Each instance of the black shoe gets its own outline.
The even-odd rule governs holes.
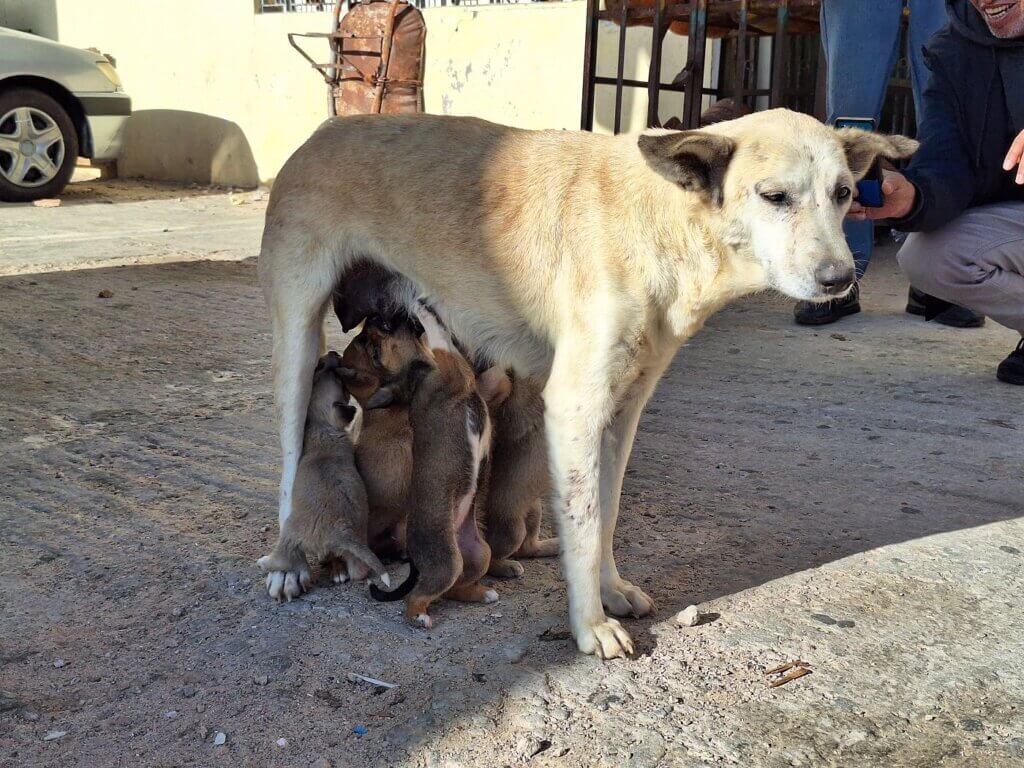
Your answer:
[[[822,303],[815,303],[807,301],[799,301],[794,308],[794,319],[797,324],[812,326],[829,324],[835,322],[843,317],[859,313],[861,309],[859,302],[859,285],[855,284],[850,292],[846,297]]]
[[[929,295],[911,286],[908,292],[908,299],[906,307],[906,312],[913,315],[921,316],[947,326],[959,328],[979,328],[984,325],[985,317],[967,308],[953,304]]]
[[[1014,350],[999,365],[997,369],[997,378],[1001,381],[1012,384],[1019,385],[1024,385],[1024,336]]]

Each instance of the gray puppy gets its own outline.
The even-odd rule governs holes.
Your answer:
[[[341,358],[333,350],[319,360],[315,370],[305,426],[303,448],[293,489],[293,512],[283,525],[274,551],[258,560],[258,565],[267,575],[267,590],[273,598],[289,600],[300,595],[311,583],[308,557],[327,565],[335,582],[363,579],[372,574],[387,586],[388,581],[383,565],[367,545],[368,502],[365,486],[355,466],[354,449],[346,430],[355,415],[355,408],[349,404],[349,394],[343,385]]]

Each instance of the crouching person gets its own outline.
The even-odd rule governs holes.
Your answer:
[[[899,263],[913,285],[942,300],[970,308],[1022,334],[1021,341],[996,370],[999,380],[1024,386],[1024,1],[949,0],[950,25],[932,38],[925,51],[932,75],[924,96],[923,120],[917,133],[922,146],[904,173],[887,172],[883,188],[885,203],[881,209],[851,208],[852,218],[889,219],[895,229],[912,232],[899,253]],[[944,306],[925,307],[929,314],[939,313]]]

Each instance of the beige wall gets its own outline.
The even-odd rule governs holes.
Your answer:
[[[326,85],[288,44],[286,32],[328,30],[330,13],[257,14],[251,0],[0,0],[0,20],[16,27],[28,27],[72,45],[98,48],[114,57],[134,107],[120,169],[121,174],[245,186],[272,179],[292,152],[326,116]],[[426,110],[433,113],[470,115],[527,128],[579,128],[586,3],[576,2],[491,6],[430,8],[424,11],[428,30],[425,87]],[[627,33],[626,76],[647,79],[651,30],[630,28]],[[646,93],[625,91],[623,130],[643,128],[646,116]],[[618,28],[602,23],[599,73],[614,75]],[[669,81],[683,65],[686,41],[670,35],[663,56],[663,78]],[[611,130],[614,88],[599,86],[595,130]],[[681,111],[681,96],[663,94],[662,118]],[[327,61],[326,43],[314,40],[305,42],[314,58]]]

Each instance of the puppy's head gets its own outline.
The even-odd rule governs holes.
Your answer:
[[[314,371],[310,400],[307,412],[307,423],[319,425],[329,425],[342,430],[348,427],[355,416],[357,410],[349,404],[349,394],[343,382],[341,357],[335,352],[331,351],[319,360]]]
[[[366,410],[371,410],[409,404],[412,400],[419,385],[425,377],[433,368],[433,364],[422,358],[412,359],[409,364],[395,375],[384,381],[374,394],[370,397],[365,406]]]
[[[427,355],[418,337],[416,325],[408,320],[390,321],[378,316],[367,318],[361,331],[351,342],[344,352],[342,376],[349,390],[364,407],[368,407],[368,402],[379,390],[385,382],[395,382],[414,360],[426,359]]]
[[[833,129],[807,115],[779,109],[756,113],[699,130],[640,136],[640,152],[652,170],[687,191],[694,192],[718,214],[708,219],[721,229],[718,234],[738,260],[751,289],[770,287],[796,299],[822,301],[846,295],[855,280],[853,257],[843,237],[842,223],[855,193],[855,183],[864,176],[878,156],[894,160],[910,157],[919,144],[904,136],[888,136],[851,129]]]

